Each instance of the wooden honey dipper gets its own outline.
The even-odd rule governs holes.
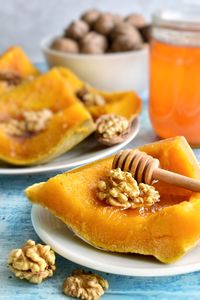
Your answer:
[[[145,153],[137,149],[133,150],[126,149],[128,150],[123,150],[116,154],[112,166],[113,169],[119,168],[123,171],[127,171],[131,173],[137,182],[139,183],[143,182],[147,184],[151,184],[155,180],[160,180],[167,183],[178,186],[183,187],[191,191],[200,192],[200,180],[194,179],[160,168],[160,161]]]

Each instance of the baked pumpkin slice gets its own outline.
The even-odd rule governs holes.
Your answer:
[[[60,67],[59,69],[61,73],[71,86],[72,90],[79,100],[81,100],[91,114],[95,120],[102,115],[107,114],[114,114],[123,116],[129,119],[133,119],[138,116],[141,111],[142,107],[142,102],[136,93],[132,91],[120,92],[107,92],[98,90],[95,88],[90,86],[86,83],[82,81],[73,73],[68,69]]]
[[[4,94],[0,98],[0,160],[16,165],[29,165],[47,162],[53,158],[69,150],[84,139],[94,131],[94,124],[90,115],[83,105],[77,101],[67,83],[63,78],[58,70],[55,68],[43,75],[39,76],[30,82],[27,82]]]
[[[21,83],[23,80],[31,78],[38,75],[40,73],[39,72],[31,62],[24,52],[20,47],[15,46],[10,48],[6,51],[0,56],[0,94],[7,91]]]
[[[160,194],[159,209],[147,210],[141,214],[139,209],[131,209],[123,210],[117,207],[109,206],[98,199],[96,195],[96,189],[98,181],[105,177],[112,165],[113,157],[110,157],[54,177],[45,182],[38,183],[27,188],[25,192],[28,198],[34,203],[49,209],[54,215],[60,219],[79,236],[95,247],[114,252],[127,253],[137,253],[145,255],[151,255],[155,257],[163,263],[170,263],[177,260],[198,243],[200,236],[200,194],[196,193],[160,182],[155,185]],[[164,140],[140,147],[140,149],[160,160],[161,167],[193,178],[200,178],[200,169],[191,149],[184,137],[176,137],[170,139]]]

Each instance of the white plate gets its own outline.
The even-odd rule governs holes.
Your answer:
[[[99,144],[93,136],[89,137],[75,147],[70,151],[55,159],[46,164],[27,167],[17,167],[10,165],[1,163],[0,168],[0,175],[4,175],[29,174],[45,172],[72,168],[88,163],[92,162],[110,155],[116,152],[125,146],[134,139],[138,132],[140,127],[138,118],[136,118],[133,125],[135,129],[132,134],[131,133],[127,140],[122,143],[109,147]]]
[[[38,235],[45,243],[50,245],[55,252],[68,259],[78,264],[94,269],[105,272],[116,274],[134,276],[165,276],[182,274],[200,270],[200,248],[199,246],[195,248],[176,263],[167,265],[161,263],[152,257],[132,254],[118,254],[99,250],[86,243],[76,236],[67,227],[64,223],[50,213],[48,210],[33,204],[31,216],[33,226]]]

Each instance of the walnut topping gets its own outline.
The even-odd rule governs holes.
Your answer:
[[[108,289],[108,284],[107,280],[104,279],[98,275],[83,271],[84,270],[75,270],[70,277],[66,278],[64,282],[63,287],[64,294],[70,296],[78,298],[85,300],[97,300],[103,295],[105,290]]]
[[[108,177],[105,181],[103,180],[99,181],[97,185],[97,195],[99,199],[104,201],[108,204],[112,206],[116,206],[124,208],[124,209],[141,207],[146,206],[151,206],[160,200],[160,196],[158,191],[152,186],[142,183],[138,184],[134,178],[132,177],[131,173],[122,171],[118,168],[109,171]]]
[[[76,94],[79,99],[87,106],[96,105],[101,106],[105,105],[105,100],[101,95],[90,91],[90,89],[87,85],[82,88],[83,89],[78,90]]]
[[[121,138],[128,133],[129,129],[129,120],[122,116],[117,115],[113,114],[105,114],[107,115],[103,115],[97,119],[96,124],[96,133],[100,142],[102,141],[111,142],[118,141],[119,136],[120,138],[119,142],[122,142]]]
[[[15,86],[21,83],[22,79],[19,74],[17,74],[13,72],[8,71],[6,72],[0,72],[0,81],[3,81],[7,83],[9,87],[10,86]]]
[[[21,248],[12,250],[9,255],[8,262],[10,268],[13,273],[15,273],[15,276],[21,279],[25,279],[32,283],[41,283],[45,279],[52,276],[56,268],[55,263],[55,256],[54,251],[50,249],[50,246],[46,245],[37,244],[32,240],[28,240],[25,245]]]
[[[22,120],[12,119],[9,122],[5,123],[7,133],[14,136],[22,136],[26,134],[27,133],[37,133],[41,131],[46,129],[47,123],[52,116],[52,112],[48,109],[43,109],[45,110],[35,111],[24,111],[22,114]]]

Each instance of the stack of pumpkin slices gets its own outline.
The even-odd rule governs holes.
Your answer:
[[[106,113],[118,113],[128,118],[133,118],[138,115],[141,109],[141,101],[137,95],[133,92],[109,93],[101,92],[90,87],[88,92],[103,98],[105,102],[102,106],[95,105],[87,106],[77,95],[80,90],[85,89],[86,84],[74,75],[71,71],[64,68],[56,68],[52,69],[46,73],[42,74],[33,66],[21,49],[17,47],[13,47],[0,57],[0,160],[4,161],[11,164],[23,166],[44,163],[62,154],[71,149],[91,134],[95,129],[95,119],[99,116]]]

